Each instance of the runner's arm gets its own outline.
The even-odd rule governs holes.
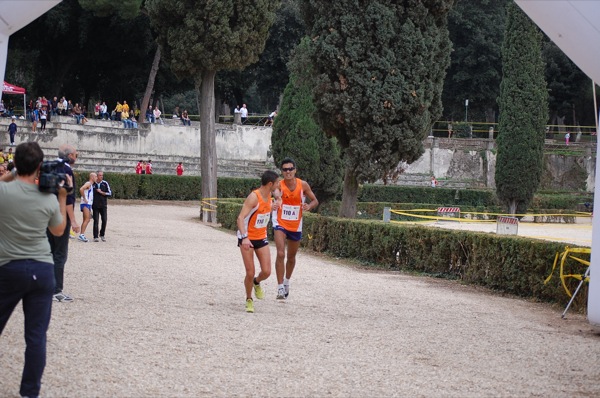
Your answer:
[[[302,186],[304,193],[305,197],[306,196],[310,199],[310,203],[306,203],[302,206],[304,211],[309,211],[317,207],[319,203],[310,186],[306,181],[302,181]]]
[[[246,235],[247,237],[248,232],[246,229],[244,222],[245,218],[249,215],[251,211],[258,203],[258,199],[255,193],[251,192],[245,200],[242,208],[238,216],[237,220],[237,224],[238,230],[242,236]]]

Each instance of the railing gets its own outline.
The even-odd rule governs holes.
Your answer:
[[[433,126],[430,135],[435,137],[468,138],[497,138],[499,132],[498,123],[479,122],[443,121],[436,121]],[[570,142],[596,142],[597,131],[595,126],[563,125],[546,125],[546,139],[565,140],[564,134],[570,132]]]

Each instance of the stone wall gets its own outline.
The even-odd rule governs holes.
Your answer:
[[[132,172],[138,160],[152,159],[153,167],[157,174],[175,174],[175,168],[179,161],[183,162],[186,170],[185,175],[200,175],[200,124],[192,122],[192,126],[185,126],[173,120],[166,120],[164,125],[148,123],[137,129],[125,129],[122,122],[111,121],[91,120],[84,125],[77,124],[71,117],[54,117],[45,132],[31,132],[31,123],[24,120],[18,120],[17,144],[24,141],[37,141],[48,156],[56,156],[59,145],[67,143],[74,145],[78,150],[80,155],[77,168],[84,171],[102,168],[106,171],[123,172]],[[269,149],[271,138],[271,128],[255,126],[216,124],[216,141],[219,170],[219,176],[258,177],[265,169],[273,167]],[[3,133],[0,137],[0,145],[6,147],[8,143],[8,135]],[[0,124],[2,130],[6,132],[9,119],[1,119]]]
[[[124,129],[122,122],[91,120],[83,126],[75,123],[74,119],[67,117],[55,117],[44,132],[31,133],[31,123],[23,120],[17,121],[19,129],[16,142],[38,141],[48,156],[55,156],[60,145],[67,142],[76,146],[80,154],[77,169],[83,171],[102,170],[116,172],[132,172],[138,160],[152,159],[153,167],[157,174],[175,174],[175,168],[178,162],[183,162],[186,170],[186,175],[200,175],[200,131],[198,122],[192,122],[192,126],[184,126],[177,120],[165,120],[165,124],[145,124],[139,129]],[[439,138],[429,137],[424,142],[425,154],[411,165],[401,165],[404,170],[394,183],[401,185],[428,185],[433,174],[440,182],[441,186],[462,187],[495,188],[496,146],[492,139]],[[266,169],[274,167],[270,151],[272,129],[268,127],[241,125],[216,124],[216,139],[219,176],[246,177],[258,177]],[[545,170],[542,180],[543,188],[594,191],[596,143],[573,143],[569,147],[548,140],[546,147]],[[0,145],[6,149],[8,142],[8,133],[0,134]],[[6,132],[10,119],[1,118],[0,129]],[[561,151],[569,154],[560,155]]]
[[[400,185],[408,185],[429,186],[432,174],[437,178],[441,186],[452,187],[495,188],[496,145],[493,139],[482,139],[440,138],[428,137],[424,142],[425,153],[420,159],[410,165],[404,165],[404,171],[394,183]],[[590,192],[594,191],[595,183],[596,143],[573,143],[567,148],[563,143],[559,144],[549,139],[546,144],[546,154],[544,158],[544,171],[541,184],[543,189],[581,190]],[[567,154],[560,154],[561,150]]]

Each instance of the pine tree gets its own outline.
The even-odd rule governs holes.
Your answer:
[[[289,64],[291,73],[289,82],[284,92],[280,111],[275,120],[272,137],[272,153],[277,167],[285,157],[290,157],[295,160],[298,170],[298,177],[306,180],[321,203],[334,199],[341,189],[343,166],[340,155],[340,149],[335,139],[327,138],[314,119],[316,109],[313,102],[312,91],[312,85],[309,72],[310,64],[306,56],[308,40],[304,39],[297,49],[295,55]]]
[[[454,0],[395,1],[389,0],[362,1],[352,0],[329,1],[309,0],[302,3],[302,11],[311,36],[310,55],[315,74],[314,94],[318,123],[327,135],[336,137],[344,151],[345,171],[343,195],[340,216],[355,217],[359,182],[372,182],[384,178],[402,161],[410,163],[418,159],[423,153],[422,142],[442,112],[441,95],[445,71],[449,63],[450,44],[447,26],[447,14]]]
[[[505,36],[502,48],[502,63],[503,76],[500,89],[499,106],[500,111],[498,145],[495,176],[497,196],[506,206],[510,214],[525,210],[531,201],[540,183],[543,170],[543,154],[546,122],[548,118],[548,95],[544,74],[545,65],[542,58],[541,47],[542,34],[531,21],[512,1],[508,6]]]
[[[217,158],[215,136],[215,93],[214,84],[217,71],[225,69],[241,69],[257,61],[259,55],[264,49],[269,29],[275,18],[275,11],[281,0],[247,0],[243,1],[225,0],[214,1],[208,0],[147,0],[146,6],[152,25],[157,32],[162,55],[170,62],[171,70],[180,78],[191,78],[200,92],[201,156],[202,197],[211,202],[211,206],[203,207],[202,220],[209,222],[216,222],[216,215],[212,207],[217,196]]]

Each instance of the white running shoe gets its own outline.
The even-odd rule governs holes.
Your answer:
[[[85,236],[84,234],[80,234],[78,237],[79,240],[83,242],[87,242],[89,241]]]
[[[286,298],[285,294],[285,290],[283,286],[280,285],[278,288],[277,295],[276,299],[278,299],[282,300]]]
[[[285,284],[283,285],[284,291],[284,297],[287,299],[289,295],[289,284]]]

